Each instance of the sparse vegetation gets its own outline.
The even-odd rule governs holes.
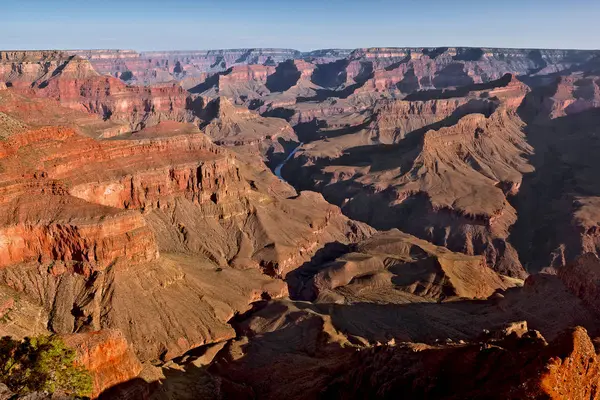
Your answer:
[[[75,365],[75,352],[66,346],[62,340],[55,336],[41,336],[33,338],[26,338],[22,341],[3,336],[0,340],[0,381],[6,385],[15,393],[22,394],[33,392],[44,392],[53,393],[58,391],[73,395],[84,397],[91,395],[93,382],[90,374],[83,368]]]
[[[128,71],[123,71],[120,76],[120,79],[124,81],[128,81],[132,79],[133,79],[133,74],[131,71],[127,70]]]

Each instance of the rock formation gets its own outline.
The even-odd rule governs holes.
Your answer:
[[[65,345],[76,349],[76,363],[90,372],[93,378],[94,388],[92,396],[96,397],[104,390],[118,384],[134,378],[141,372],[142,366],[129,346],[123,335],[120,331],[108,331],[102,331],[69,335],[64,337]]]
[[[406,294],[415,295],[438,301],[454,297],[465,298],[487,298],[497,290],[505,290],[515,282],[497,275],[487,266],[483,257],[469,256],[450,252],[446,249],[395,230],[388,232],[377,234],[363,242],[359,243],[348,248],[348,252],[329,263],[306,266],[297,271],[303,287],[297,289],[301,297],[311,300],[316,298],[331,299],[367,298],[380,299],[386,298],[390,302],[394,302],[394,291],[401,299]]]
[[[598,280],[600,243],[597,165],[600,94],[600,54],[596,51],[495,49],[446,47],[300,51],[281,49],[256,49],[139,53],[130,50],[0,51],[0,334],[18,337],[58,333],[77,353],[77,361],[94,377],[94,397],[113,399],[234,398],[262,399],[375,398],[494,398],[595,399],[600,377],[594,344],[600,334]]]
[[[118,140],[95,140],[69,127],[35,127],[38,116],[13,112],[25,97],[12,94],[2,99],[0,106],[6,113],[11,130],[5,130],[0,152],[2,169],[0,206],[2,210],[1,282],[23,296],[23,304],[30,302],[49,310],[47,325],[52,332],[64,334],[103,329],[119,329],[142,361],[173,358],[192,348],[233,338],[236,334],[227,323],[236,313],[246,311],[252,302],[264,297],[280,297],[287,293],[285,284],[270,277],[283,276],[306,260],[324,244],[331,241],[352,241],[368,236],[372,230],[343,216],[339,209],[326,203],[319,194],[304,192],[298,195],[288,186],[263,169],[247,165],[198,131],[166,134],[160,129]],[[79,115],[48,100],[41,100],[75,124]]]
[[[415,344],[393,347],[384,347],[358,353],[349,361],[350,370],[329,384],[320,395],[321,398],[349,399],[358,397],[383,398],[406,396],[415,398],[457,399],[461,398],[486,399],[526,398],[531,399],[596,399],[599,372],[597,355],[592,342],[585,329],[579,327],[567,331],[549,344],[535,331],[526,333],[519,338],[510,336],[501,341],[473,345],[429,346]]]
[[[23,54],[4,53],[0,58],[0,79],[4,80],[12,87],[26,93],[32,93],[39,97],[47,97],[58,100],[62,105],[72,109],[96,113],[106,120],[110,119],[128,122],[132,131],[153,124],[163,119],[171,119],[179,121],[193,121],[194,117],[189,109],[189,94],[177,84],[167,84],[151,87],[138,87],[128,86],[118,79],[110,76],[102,76],[95,71],[88,60],[60,52],[28,52]]]
[[[523,155],[532,151],[525,139],[522,123],[514,108],[527,93],[527,87],[510,75],[497,82],[481,87],[476,85],[462,97],[454,99],[435,99],[441,95],[435,92],[431,100],[395,101],[375,110],[375,114],[355,129],[324,131],[325,138],[303,146],[283,172],[293,169],[302,169],[303,175],[289,176],[290,181],[298,186],[322,191],[327,199],[341,206],[345,213],[353,218],[367,222],[379,229],[399,228],[451,249],[469,254],[485,254],[489,264],[502,273],[521,278],[525,276],[515,251],[506,241],[510,226],[516,222],[515,211],[506,198],[517,194],[523,174],[533,170]],[[339,159],[332,164],[331,158]],[[483,100],[481,93],[487,93]]]
[[[232,148],[238,152],[259,155],[267,162],[285,158],[285,152],[289,145],[298,141],[296,134],[287,122],[278,118],[265,118],[243,107],[233,105],[227,97],[220,97],[207,105],[205,117],[209,122],[203,127],[203,132],[217,144]],[[280,153],[280,157],[275,156]]]

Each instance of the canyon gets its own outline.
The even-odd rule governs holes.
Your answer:
[[[253,49],[138,53],[132,50],[0,51],[0,335],[18,338],[48,334],[59,335],[77,354],[76,363],[91,372],[95,399],[231,399],[410,398],[455,399],[470,398],[599,399],[600,209],[597,153],[600,122],[600,51],[445,47],[333,49],[304,52],[288,49]]]

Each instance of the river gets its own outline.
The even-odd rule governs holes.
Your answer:
[[[281,171],[284,166],[294,155],[300,148],[303,144],[301,141],[298,146],[286,157],[284,161],[279,164],[275,169],[274,172],[276,176],[280,179],[285,182],[285,178],[284,180],[281,175]]]

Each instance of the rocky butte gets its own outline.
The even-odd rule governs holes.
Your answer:
[[[0,51],[0,334],[18,338],[55,334],[76,351],[75,363],[92,374],[93,398],[120,399],[349,399],[353,398],[506,399],[599,399],[600,277],[600,183],[597,178],[600,125],[600,51],[445,47],[439,48],[330,49],[307,52],[285,49],[253,49],[139,53],[131,50]]]

